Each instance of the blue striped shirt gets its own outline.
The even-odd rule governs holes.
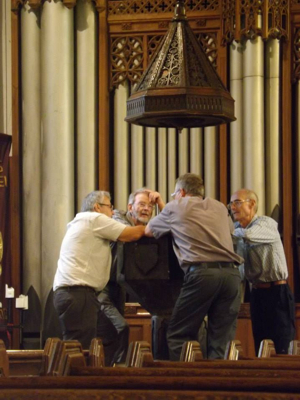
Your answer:
[[[266,216],[255,216],[246,228],[242,228],[240,224],[236,221],[233,237],[237,247],[236,251],[244,258],[244,270],[246,278],[253,284],[261,282],[270,282],[280,280],[287,279],[288,275],[288,271],[283,246],[278,229],[277,222],[271,218]]]

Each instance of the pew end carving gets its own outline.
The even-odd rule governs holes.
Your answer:
[[[203,357],[199,342],[195,341],[188,341],[183,344],[183,345],[180,357],[180,361],[191,362],[193,362],[198,361],[203,359]]]

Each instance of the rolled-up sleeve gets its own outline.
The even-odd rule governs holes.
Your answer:
[[[171,232],[171,224],[170,211],[168,205],[166,205],[166,206],[159,215],[150,220],[151,221],[147,224],[152,233],[155,238],[157,239],[166,234],[170,232]]]

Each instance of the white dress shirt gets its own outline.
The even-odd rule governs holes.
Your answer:
[[[111,264],[111,256],[110,241],[116,241],[126,226],[101,213],[93,212],[80,212],[67,226],[67,231],[62,243],[58,262],[58,266],[54,280],[53,290],[55,291],[58,287],[80,285],[89,286],[98,291],[102,290],[105,286],[109,279]]]

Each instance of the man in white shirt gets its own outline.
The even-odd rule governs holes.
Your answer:
[[[54,306],[58,313],[64,340],[76,339],[80,341],[84,349],[89,348],[90,342],[97,334],[97,317],[99,306],[97,299],[97,293],[104,288],[109,279],[111,263],[111,256],[110,241],[120,240],[126,242],[138,240],[144,234],[145,226],[128,227],[112,219],[113,211],[110,194],[104,191],[94,191],[87,195],[83,202],[81,210],[67,226],[67,231],[62,243],[53,287],[54,293]]]

